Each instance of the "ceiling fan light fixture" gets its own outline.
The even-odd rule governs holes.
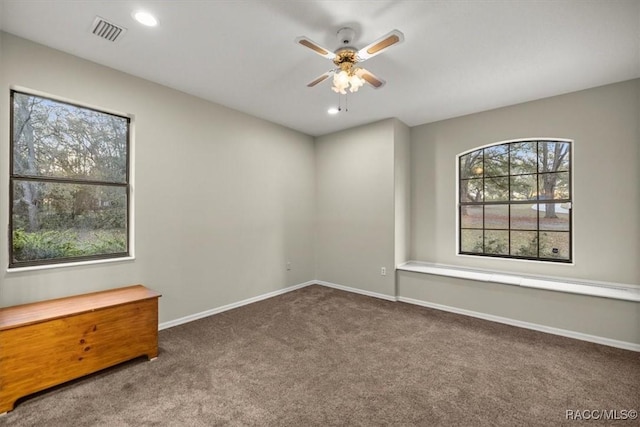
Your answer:
[[[346,94],[346,90],[349,85],[349,78],[348,73],[344,71],[339,72],[334,74],[332,90],[337,93]]]
[[[359,88],[365,84],[365,80],[358,75],[357,70],[349,69],[351,70],[342,70],[334,74],[332,90],[337,93],[345,95],[348,88],[350,92],[357,92]]]
[[[352,93],[357,92],[360,87],[361,87],[365,84],[365,80],[356,74],[354,73],[349,77],[349,81],[351,86],[349,89]]]

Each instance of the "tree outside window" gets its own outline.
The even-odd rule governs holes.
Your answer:
[[[10,267],[14,267],[129,256],[129,162],[129,143],[130,119],[100,111],[21,92],[11,91],[11,149],[12,153],[10,173]]]

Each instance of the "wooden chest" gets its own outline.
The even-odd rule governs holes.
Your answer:
[[[150,360],[158,356],[158,299],[161,295],[141,285],[135,286],[4,308],[0,308],[0,414],[12,410],[17,399],[24,396],[140,356],[147,356]]]

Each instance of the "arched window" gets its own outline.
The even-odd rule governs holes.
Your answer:
[[[572,186],[571,179],[572,144],[570,140],[537,139],[503,142],[483,147],[458,155],[458,194],[459,254],[560,262],[568,263],[572,261]]]

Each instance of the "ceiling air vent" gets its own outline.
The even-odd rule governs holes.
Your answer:
[[[125,28],[114,24],[102,18],[97,16],[93,23],[92,29],[92,33],[97,36],[112,42],[116,41],[126,32]]]

